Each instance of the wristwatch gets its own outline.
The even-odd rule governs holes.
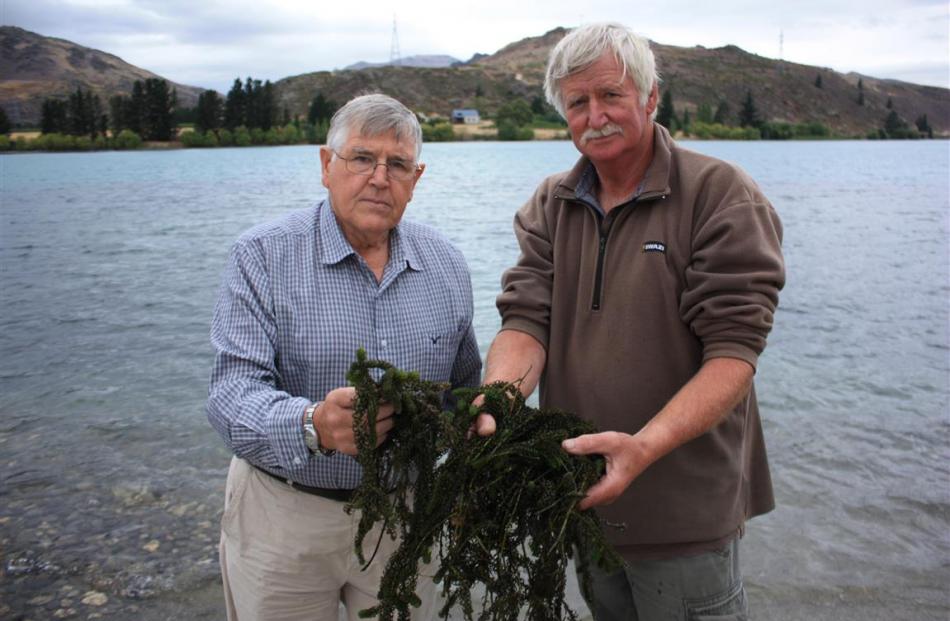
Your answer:
[[[328,457],[333,455],[336,451],[332,449],[326,449],[321,447],[318,433],[313,422],[313,418],[315,411],[320,403],[314,403],[306,407],[304,417],[303,427],[305,444],[311,453]]]

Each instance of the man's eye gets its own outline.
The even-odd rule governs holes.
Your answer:
[[[365,155],[354,155],[350,160],[357,164],[363,166],[371,166],[374,161],[372,157]]]
[[[400,173],[408,173],[412,170],[412,166],[409,162],[402,160],[391,160],[387,162],[387,167]]]

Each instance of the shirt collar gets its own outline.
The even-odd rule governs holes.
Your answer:
[[[661,125],[654,123],[654,154],[651,163],[631,199],[648,194],[670,194],[670,176],[672,165],[672,150],[674,143],[667,130]],[[561,194],[587,203],[602,213],[602,211],[593,189],[596,178],[596,169],[586,156],[582,156],[560,184]]]
[[[328,196],[318,207],[319,227],[321,242],[321,261],[327,265],[339,263],[348,257],[357,253],[347,240],[335,216]],[[395,266],[400,272],[403,265],[419,272],[424,269],[423,262],[417,251],[411,243],[405,243],[400,230],[399,224],[390,232],[389,265]]]

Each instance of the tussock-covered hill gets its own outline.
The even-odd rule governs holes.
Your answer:
[[[42,103],[45,98],[66,97],[80,87],[98,94],[105,106],[111,96],[118,94],[130,95],[134,81],[160,77],[152,72],[136,67],[111,54],[82,46],[65,40],[43,36],[14,26],[1,26],[0,31],[0,102],[12,123],[39,123]],[[177,90],[179,104],[188,107],[194,106],[202,89],[174,83],[169,81],[169,85]]]
[[[889,112],[886,104],[890,98],[894,110],[909,123],[925,113],[936,133],[950,135],[950,90],[892,80],[883,80],[854,73],[842,74],[831,69],[775,60],[749,53],[735,46],[710,49],[698,46],[690,48],[671,46],[651,42],[661,77],[661,92],[671,88],[677,114],[687,109],[694,118],[699,105],[708,104],[714,111],[722,100],[728,103],[730,111],[729,118],[734,122],[748,92],[752,93],[757,109],[764,120],[794,122],[820,122],[839,134],[861,136],[880,126]],[[494,54],[474,60],[474,66],[519,77],[523,82],[540,88],[549,51],[569,32],[562,27],[538,37],[530,37],[508,45]],[[864,105],[859,105],[858,80],[862,81]],[[819,75],[821,87],[815,85]]]
[[[652,43],[662,80],[661,90],[671,90],[677,115],[688,110],[693,119],[700,106],[707,105],[714,111],[723,101],[728,105],[727,120],[735,123],[744,99],[750,91],[761,119],[771,121],[822,123],[838,135],[862,137],[880,127],[892,108],[909,124],[924,114],[937,135],[950,136],[950,89],[925,86],[765,58],[731,46],[712,49],[701,47],[685,48]],[[447,67],[384,66],[335,71],[321,71],[283,78],[274,84],[280,108],[286,108],[293,115],[306,115],[309,103],[318,92],[339,104],[360,93],[383,92],[396,97],[420,113],[448,117],[454,108],[475,108],[489,117],[499,106],[517,96],[530,100],[543,94],[541,86],[549,50],[569,31],[558,27],[542,35],[514,42],[490,55],[476,54],[470,61]],[[92,89],[105,99],[116,93],[128,93],[134,80],[157,76],[109,54],[12,27],[0,27],[0,102],[13,122],[38,122],[43,98],[66,95],[78,86]],[[175,84],[181,106],[193,106],[201,89]]]

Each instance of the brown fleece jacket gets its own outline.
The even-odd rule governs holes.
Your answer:
[[[566,409],[591,419],[600,429],[636,433],[696,373],[705,360],[718,357],[740,358],[755,367],[766,342],[785,277],[781,245],[782,226],[772,206],[753,181],[734,165],[678,147],[663,127],[655,125],[654,157],[636,196],[604,216],[574,195],[578,182],[591,163],[583,157],[571,171],[548,177],[516,215],[514,227],[522,252],[516,265],[505,272],[497,305],[502,316],[502,328],[526,332],[546,346],[547,364],[541,379],[540,406]],[[746,519],[773,509],[774,498],[754,389],[716,427],[655,462],[611,505],[597,509],[609,521],[627,523],[624,532],[608,530],[614,542],[626,549],[664,549],[674,554],[705,542],[721,541],[736,533]]]

